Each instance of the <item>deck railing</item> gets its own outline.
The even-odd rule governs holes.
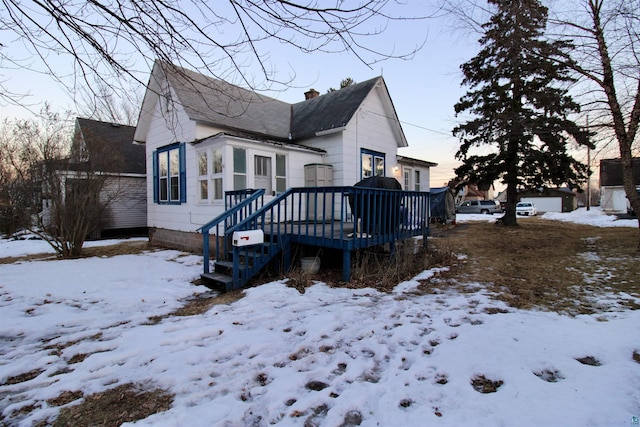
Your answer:
[[[428,231],[429,193],[421,192],[357,187],[305,187],[290,189],[229,229],[230,233],[238,230],[261,229],[268,235],[289,234],[312,237],[316,239],[325,239],[344,238],[346,232],[365,239],[388,235],[398,238],[404,238],[421,234],[416,231]]]
[[[246,230],[262,230],[271,244],[277,246],[277,250],[285,250],[283,267],[288,270],[290,260],[286,253],[290,241],[322,247],[343,249],[343,277],[350,278],[350,252],[355,249],[388,243],[393,246],[396,241],[415,236],[424,236],[424,245],[429,231],[429,193],[361,187],[303,187],[288,190],[228,229],[227,233]],[[250,277],[256,272],[246,268],[242,274]],[[234,264],[234,278],[236,273]]]

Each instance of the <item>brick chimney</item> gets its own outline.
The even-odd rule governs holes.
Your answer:
[[[310,90],[304,93],[305,97],[305,100],[308,100],[316,97],[320,95],[320,93],[316,90],[312,88]]]

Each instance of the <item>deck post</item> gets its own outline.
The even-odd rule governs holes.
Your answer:
[[[350,280],[351,271],[350,273],[351,260],[351,251],[346,249],[344,250],[343,251],[343,281],[347,282],[351,281]]]
[[[228,286],[226,291],[239,289],[242,285],[241,280],[242,279],[240,269],[240,248],[234,244],[233,249],[233,266],[232,275],[231,290]]]
[[[210,272],[209,265],[209,231],[207,230],[203,230],[203,259],[204,273],[207,274]]]

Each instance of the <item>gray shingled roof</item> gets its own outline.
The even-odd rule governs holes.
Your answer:
[[[433,167],[438,166],[438,164],[433,162],[418,159],[400,155],[398,155],[396,160],[400,163],[403,163],[409,165],[425,167]]]
[[[169,64],[163,63],[162,67],[181,104],[191,119],[217,125],[228,129],[267,137],[284,141],[294,141],[315,135],[318,132],[342,127],[348,123],[371,90],[382,77],[377,77],[336,91],[294,104],[286,103],[202,74]]]
[[[146,169],[145,156],[145,146],[133,143],[133,138],[136,127],[99,121],[83,118],[77,118],[77,123],[90,157],[90,162],[98,161],[100,165],[96,167],[102,172],[145,174]],[[103,153],[118,156],[117,161],[111,161],[114,159],[95,159],[103,155]]]
[[[291,132],[293,139],[308,137],[318,132],[346,126],[366,97],[381,78],[377,77],[372,79],[343,88],[293,105],[293,115],[291,123]]]
[[[163,69],[181,104],[189,117],[193,120],[219,125],[224,128],[283,139],[288,138],[291,107],[288,103],[271,98],[211,77],[206,76],[183,68],[168,64],[164,64]]]

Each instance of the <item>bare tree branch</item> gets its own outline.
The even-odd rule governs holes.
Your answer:
[[[383,59],[409,59],[423,45],[422,39],[406,44],[406,49],[378,48],[375,36],[381,36],[391,21],[428,18],[395,14],[401,5],[391,0],[359,0],[355,2],[330,1],[300,2],[285,0],[234,0],[213,3],[202,0],[188,0],[177,2],[161,0],[0,0],[3,7],[0,11],[0,28],[28,47],[28,54],[18,58],[5,58],[0,67],[10,63],[16,66],[28,67],[50,75],[71,90],[83,85],[90,88],[96,80],[113,85],[115,80],[129,80],[144,85],[150,64],[157,60],[204,72],[220,80],[234,74],[246,86],[257,90],[254,80],[246,70],[256,62],[266,85],[288,85],[290,79],[282,80],[270,59],[267,43],[278,42],[303,52],[347,52],[369,66]],[[73,61],[75,75],[72,79],[53,65],[49,55],[65,55]],[[5,91],[0,97],[19,104],[19,96]]]
[[[18,227],[28,230],[45,240],[60,257],[75,257],[80,255],[84,241],[91,232],[99,230],[103,222],[108,222],[109,207],[115,202],[122,199],[124,194],[131,194],[132,189],[116,172],[121,169],[124,160],[117,144],[94,142],[88,151],[78,127],[73,134],[69,114],[62,115],[54,112],[46,105],[41,114],[42,119],[5,120],[0,129],[0,173],[4,179],[0,183],[0,225],[12,232]]]
[[[638,154],[638,130],[640,126],[640,45],[640,14],[637,1],[582,0],[582,9],[580,13],[574,10],[557,12],[554,23],[559,30],[557,37],[568,38],[579,41],[571,55],[574,61],[574,71],[583,77],[583,82],[586,87],[583,93],[589,96],[590,102],[584,104],[583,114],[596,115],[596,126],[602,129],[610,129],[615,138],[618,154],[621,160],[624,189],[627,197],[636,213],[640,211],[640,199],[636,190],[636,184],[640,178],[634,176],[633,165],[634,153]],[[588,88],[594,89],[591,93]]]

